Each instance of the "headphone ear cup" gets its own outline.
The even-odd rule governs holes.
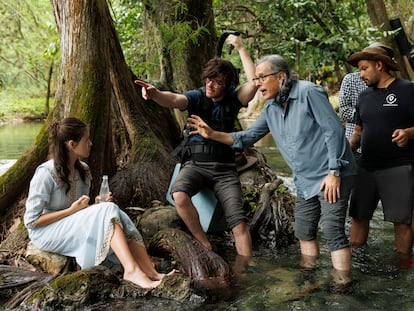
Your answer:
[[[233,92],[235,91],[236,87],[236,85],[234,81],[232,81],[229,86],[229,90]]]

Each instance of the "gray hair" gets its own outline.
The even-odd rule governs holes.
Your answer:
[[[270,72],[278,72],[283,71],[286,75],[286,76],[282,83],[280,93],[283,93],[288,94],[292,86],[294,80],[298,80],[297,79],[294,74],[292,74],[288,64],[282,56],[274,54],[270,55],[267,55],[261,58],[257,61],[256,65],[259,65],[266,62],[269,64],[269,68]]]

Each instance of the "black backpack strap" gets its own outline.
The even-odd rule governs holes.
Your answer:
[[[238,109],[237,110],[237,105],[233,102],[233,98],[223,101],[223,104],[220,109],[220,113],[221,131],[230,132],[234,130],[234,125]],[[199,116],[210,126],[212,126],[212,115],[213,103],[211,99],[207,98],[205,92],[205,88],[199,88],[198,91],[201,96],[201,105],[196,106],[195,109],[189,109],[188,111],[189,115],[195,114]],[[187,147],[189,141],[189,137],[188,130],[185,125],[183,132],[183,139],[180,143],[170,154],[173,158],[174,157],[180,154],[183,158],[191,158],[193,151],[192,149]],[[223,158],[223,156],[219,156],[219,158]]]
[[[187,144],[189,139],[188,140],[188,135],[185,135],[183,139],[180,143],[170,154],[172,157],[176,157],[179,153],[181,153],[184,148],[185,148]]]
[[[212,111],[211,112],[212,108],[211,100],[208,99],[205,94],[205,88],[199,88],[198,91],[200,94],[202,99],[201,100],[201,105],[197,108],[199,109],[188,110],[188,114],[190,115],[194,114],[199,116],[209,124],[210,124],[211,115]],[[174,157],[180,154],[185,149],[187,145],[189,140],[189,136],[187,127],[185,126],[184,125],[183,134],[183,139],[180,143],[170,154],[173,158]]]

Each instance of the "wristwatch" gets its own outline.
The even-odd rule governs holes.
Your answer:
[[[330,169],[329,173],[336,177],[340,177],[341,176],[341,172],[339,168],[335,168],[337,169]]]

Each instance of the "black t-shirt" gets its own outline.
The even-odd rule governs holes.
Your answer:
[[[412,164],[414,159],[414,141],[410,139],[406,146],[401,148],[392,142],[392,133],[397,129],[404,129],[414,126],[414,84],[407,80],[397,79],[386,88],[380,88],[370,87],[362,92],[359,97],[356,107],[356,114],[357,124],[362,126],[361,146],[362,152],[361,165],[368,170],[382,169],[392,167],[408,164]]]
[[[187,97],[188,103],[187,110],[191,113],[198,115],[203,118],[206,123],[212,128],[219,131],[223,131],[222,127],[221,112],[222,107],[227,104],[232,106],[230,110],[233,115],[232,120],[230,126],[234,126],[234,122],[240,109],[242,105],[237,96],[237,90],[232,91],[232,93],[227,96],[221,101],[212,103],[211,112],[211,116],[208,118],[201,116],[202,106],[204,105],[205,95],[199,90],[190,90],[183,94]],[[205,139],[200,135],[194,135],[189,137],[191,142],[204,141]]]

